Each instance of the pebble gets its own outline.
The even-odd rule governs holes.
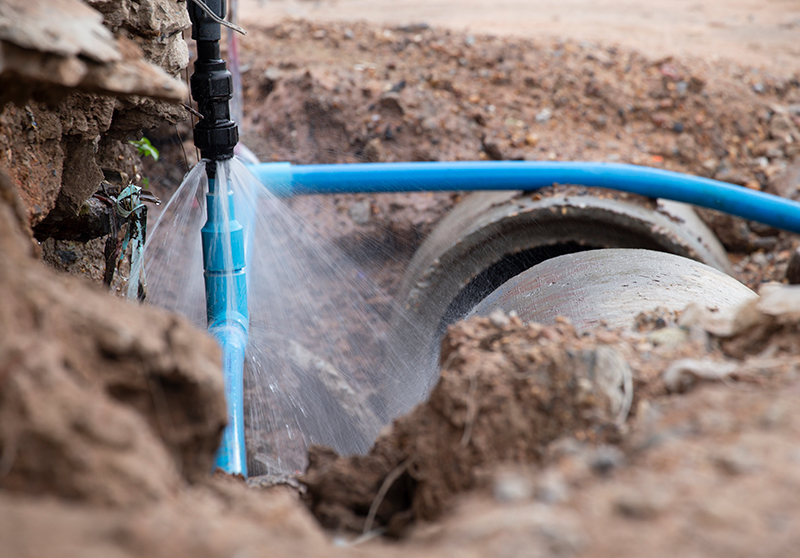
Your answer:
[[[768,266],[769,262],[765,254],[759,251],[752,254],[751,259],[752,263],[758,266],[763,268]]]
[[[648,335],[648,339],[653,345],[671,347],[683,344],[688,338],[688,332],[682,329],[675,327],[667,327],[653,331]]]
[[[498,502],[505,503],[519,502],[530,499],[533,495],[533,487],[530,479],[518,473],[506,472],[502,472],[496,477],[493,488],[493,496]]]
[[[365,200],[364,201],[358,202],[352,205],[349,209],[349,216],[357,225],[364,226],[370,223],[372,209],[370,201]]]
[[[509,326],[511,322],[510,318],[500,310],[494,310],[489,316],[489,320],[494,327],[503,328]]]
[[[534,496],[538,501],[549,504],[563,503],[569,499],[569,488],[562,474],[558,471],[552,470],[548,470],[541,475],[537,480],[534,492]]]
[[[669,498],[663,493],[651,487],[641,490],[629,490],[618,495],[614,503],[614,508],[617,513],[625,517],[633,519],[650,520],[659,516],[668,506],[670,502]]]
[[[751,472],[757,468],[757,463],[752,453],[746,448],[742,446],[736,446],[716,455],[713,460],[715,464],[725,473],[736,476],[746,474]]]
[[[800,284],[800,248],[796,248],[791,254],[788,264],[785,276],[789,284],[796,285]]]
[[[588,457],[589,465],[594,472],[600,475],[608,475],[615,469],[621,466],[625,460],[625,455],[618,447],[609,445],[601,445],[593,452]]]
[[[535,115],[535,121],[539,123],[545,123],[549,121],[553,115],[552,110],[548,108],[544,108]]]

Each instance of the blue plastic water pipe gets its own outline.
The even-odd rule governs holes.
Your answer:
[[[218,163],[232,158],[238,139],[238,128],[230,118],[230,102],[233,92],[232,76],[221,56],[219,42],[221,38],[220,20],[226,15],[226,0],[198,0],[188,3],[187,7],[192,24],[192,38],[196,41],[197,55],[191,80],[192,95],[202,116],[194,127],[194,142],[206,163],[209,189],[207,195],[207,221],[201,232],[203,249],[208,329],[221,346],[228,413],[228,420],[216,458],[216,466],[230,473],[247,475],[244,431],[242,381],[244,360],[248,334],[247,290],[245,268],[244,232],[234,213],[233,197],[228,183],[217,179]]]
[[[226,184],[219,184],[216,179],[209,178],[209,189],[206,195],[207,221],[201,230],[204,266],[208,331],[218,342],[222,350],[222,361],[228,413],[228,425],[224,431],[221,445],[217,453],[216,466],[230,473],[247,474],[244,431],[243,394],[243,373],[244,359],[248,336],[249,317],[248,313],[244,229],[236,218],[232,193]]]
[[[586,162],[490,161],[468,162],[366,163],[360,164],[308,165],[292,165],[288,163],[263,163],[250,166],[251,173],[277,196],[312,194],[367,193],[426,191],[523,190],[534,190],[555,184],[567,184],[607,188],[658,198],[673,200],[712,209],[800,234],[800,203],[773,195],[718,181],[654,168],[626,164]]]

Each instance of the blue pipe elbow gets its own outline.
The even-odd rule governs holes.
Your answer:
[[[277,196],[312,194],[405,192],[420,191],[525,190],[534,190],[555,184],[570,184],[613,189],[656,198],[668,199],[713,209],[800,234],[800,204],[791,200],[714,180],[665,170],[627,164],[583,162],[495,161],[466,162],[378,163],[292,166],[285,163],[267,163],[250,166],[250,171]]]

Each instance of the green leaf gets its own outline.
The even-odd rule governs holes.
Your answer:
[[[157,149],[153,146],[148,138],[144,137],[140,140],[132,140],[128,142],[137,148],[140,156],[144,157],[148,156],[152,157],[157,162],[159,158],[159,153]]]

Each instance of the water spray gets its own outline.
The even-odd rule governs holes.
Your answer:
[[[247,474],[244,434],[243,392],[243,371],[250,324],[247,295],[246,258],[250,257],[250,238],[255,225],[249,200],[242,204],[228,163],[238,142],[237,125],[231,118],[230,104],[234,89],[232,76],[220,54],[221,25],[236,28],[223,19],[226,13],[226,0],[189,0],[188,7],[198,52],[191,81],[191,90],[202,118],[195,127],[194,139],[204,161],[208,184],[205,200],[206,221],[201,232],[208,329],[221,346],[228,408],[228,423],[217,457],[217,466],[230,473]],[[663,170],[631,165],[585,162],[487,161],[483,162],[389,163],[337,165],[292,165],[288,163],[254,164],[248,169],[265,188],[278,196],[321,194],[431,191],[519,190],[529,191],[556,184],[606,188],[703,206],[800,234],[800,204],[790,200],[713,180]]]
[[[192,23],[192,37],[197,43],[197,56],[191,81],[191,92],[202,118],[194,128],[194,142],[206,163],[208,190],[206,197],[207,222],[201,230],[202,240],[208,330],[221,346],[228,412],[228,422],[217,456],[216,465],[227,472],[247,475],[244,436],[244,421],[242,395],[243,367],[249,324],[245,267],[245,232],[235,213],[234,198],[227,177],[217,171],[220,163],[233,157],[234,148],[238,142],[238,128],[230,118],[230,101],[233,91],[232,77],[220,55],[221,21],[226,12],[224,0],[194,0],[187,5]]]

